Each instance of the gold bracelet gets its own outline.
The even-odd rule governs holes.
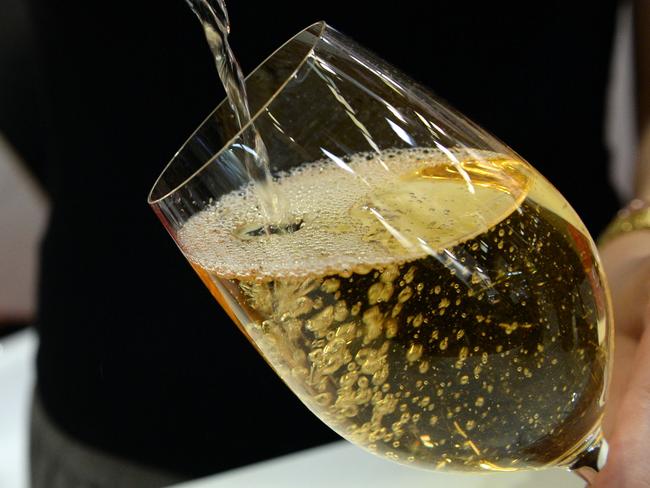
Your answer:
[[[643,230],[650,230],[650,202],[638,198],[631,201],[627,206],[622,209],[606,228],[599,238],[597,243],[601,246],[618,236],[632,231]]]

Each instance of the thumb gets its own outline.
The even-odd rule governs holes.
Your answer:
[[[650,301],[644,308],[643,320],[645,327],[636,355],[629,384],[619,408],[614,430],[609,440],[610,447],[608,459],[604,469],[597,475],[590,486],[594,488],[633,488],[650,487],[650,465],[647,461],[647,454],[650,450]]]

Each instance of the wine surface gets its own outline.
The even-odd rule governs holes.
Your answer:
[[[374,453],[399,462],[431,469],[476,470],[519,470],[566,462],[598,436],[607,374],[606,297],[600,267],[583,224],[549,182],[523,163],[494,153],[478,151],[457,152],[452,159],[432,149],[387,150],[379,155],[360,154],[344,160],[312,162],[281,176],[276,184],[299,218],[292,233],[267,234],[259,230],[264,221],[251,187],[228,195],[189,220],[177,235],[182,249],[207,286],[286,383],[314,413],[344,437]]]

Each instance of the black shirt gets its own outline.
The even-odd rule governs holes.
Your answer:
[[[168,159],[223,95],[198,22],[182,0],[123,2],[31,1],[46,99],[49,107],[48,184],[54,207],[42,250],[39,315],[38,387],[46,410],[62,429],[85,443],[134,460],[190,476],[208,474],[335,439],[335,435],[302,406],[241,335],[193,273],[146,204],[147,192]],[[607,180],[607,155],[603,141],[604,102],[615,10],[614,2],[547,2],[504,4],[492,2],[399,2],[391,10],[374,2],[295,2],[247,2],[231,0],[232,43],[246,73],[291,35],[321,18],[403,70],[517,150],[561,190],[594,233],[599,232],[618,206]]]

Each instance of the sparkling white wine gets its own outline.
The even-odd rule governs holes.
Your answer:
[[[311,163],[280,177],[277,184],[300,219],[291,233],[267,235],[258,231],[263,220],[250,189],[226,195],[210,208],[192,217],[178,233],[180,245],[205,283],[282,378],[312,411],[348,440],[389,459],[430,469],[477,470],[519,470],[566,462],[598,437],[607,372],[606,295],[593,245],[577,216],[549,183],[522,162],[493,153],[473,151],[445,155],[433,150],[387,150],[380,155],[360,154],[344,161]]]

